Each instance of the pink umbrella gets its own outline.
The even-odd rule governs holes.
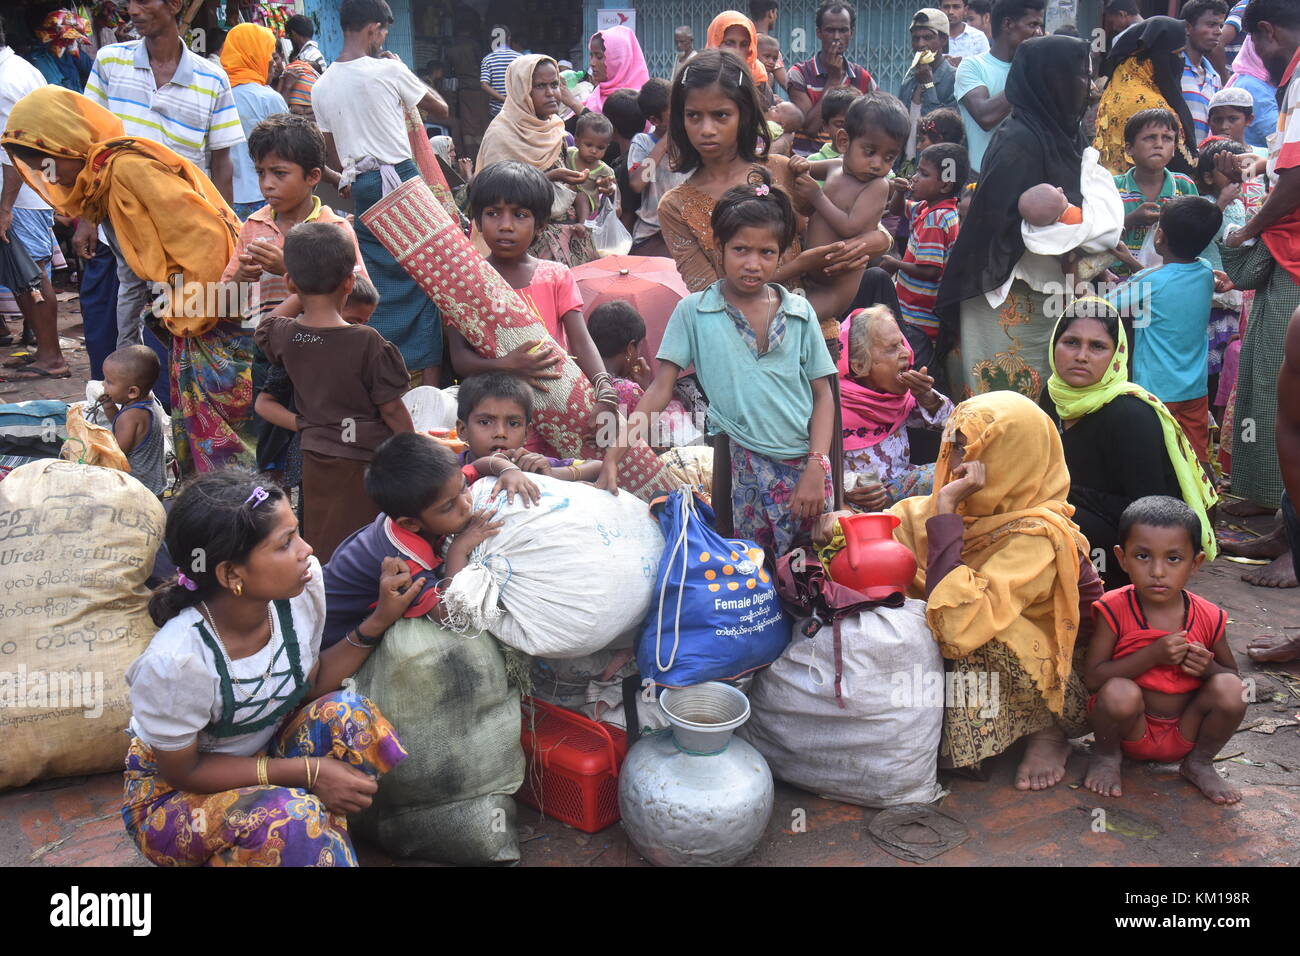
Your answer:
[[[589,318],[593,309],[604,302],[622,300],[632,305],[646,322],[647,334],[641,351],[653,371],[657,371],[656,355],[669,318],[674,308],[689,292],[671,258],[616,255],[595,260],[571,269],[584,300],[584,316]]]

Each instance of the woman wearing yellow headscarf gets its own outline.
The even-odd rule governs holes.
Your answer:
[[[757,43],[757,33],[752,21],[743,14],[732,10],[719,13],[709,25],[706,36],[706,48],[717,48],[729,50],[747,64],[756,84],[766,83],[768,78],[765,66],[758,58]]]
[[[1147,495],[1165,495],[1182,499],[1200,518],[1202,530],[1201,545],[1211,561],[1218,551],[1208,512],[1219,498],[1205,470],[1198,461],[1181,427],[1161,401],[1128,379],[1129,348],[1124,327],[1113,305],[1095,296],[1076,300],[1056,323],[1048,355],[1052,372],[1040,404],[1061,427],[1064,453],[1071,480],[1069,500],[1075,507],[1075,520],[1102,564],[1102,577],[1109,590],[1127,585],[1130,580],[1113,556],[1121,513],[1132,502]]]
[[[289,111],[289,107],[281,94],[267,84],[278,45],[274,34],[266,27],[250,23],[241,23],[229,31],[221,52],[221,64],[230,80],[234,100],[246,141],[256,125],[268,116]],[[242,222],[264,204],[252,159],[244,142],[231,150],[233,165],[232,193],[234,201],[231,205]]]
[[[155,285],[162,302],[154,307],[171,339],[170,385],[176,452],[185,470],[211,471],[230,463],[254,464],[255,459],[252,433],[251,330],[242,329],[243,305],[235,290],[221,287],[218,281],[233,252],[240,224],[211,181],[194,165],[157,142],[125,136],[121,120],[84,96],[53,85],[29,93],[13,107],[0,142],[9,152],[24,180],[60,213],[103,225],[134,274]]]
[[[1087,733],[1086,692],[1074,666],[1077,638],[1091,629],[1091,603],[1102,595],[1101,583],[1088,557],[1088,543],[1071,519],[1069,479],[1057,430],[1035,403],[1015,392],[996,390],[958,404],[947,423],[935,469],[933,494],[904,500],[890,510],[902,520],[894,535],[917,555],[919,569],[908,596],[926,599],[928,623],[958,687],[968,695],[946,705],[940,756],[946,766],[973,768],[1025,737],[1030,739],[1014,779],[1018,789],[1045,789],[1061,781],[1069,748],[1066,737]]]

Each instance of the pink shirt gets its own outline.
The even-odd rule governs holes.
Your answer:
[[[534,272],[531,283],[525,288],[517,290],[537,315],[552,338],[567,350],[566,335],[560,320],[570,310],[583,310],[583,298],[567,266],[550,260],[540,260]]]

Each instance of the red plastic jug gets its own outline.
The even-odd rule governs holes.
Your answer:
[[[831,580],[860,592],[872,600],[883,600],[895,593],[905,593],[916,573],[917,561],[911,550],[893,539],[892,532],[901,520],[890,512],[856,514],[838,519],[846,540],[846,547],[832,559],[829,570]]]

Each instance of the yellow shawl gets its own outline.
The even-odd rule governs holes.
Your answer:
[[[905,499],[890,510],[902,520],[894,536],[917,554],[918,572],[908,595],[923,598],[928,554],[926,521],[937,513],[936,493],[952,479],[949,457],[958,431],[965,439],[965,460],[978,460],[986,464],[986,485],[957,506],[964,523],[962,562],[933,589],[927,601],[927,620],[945,658],[960,659],[995,638],[1010,647],[1054,713],[1061,713],[1079,622],[1079,556],[1089,554],[1088,543],[1071,519],[1074,508],[1067,503],[1069,479],[1058,432],[1047,415],[1028,399],[1016,392],[998,391],[971,398],[956,407],[946,425],[934,476],[935,495]]]
[[[538,54],[526,54],[509,63],[506,74],[506,100],[499,114],[493,119],[483,137],[476,162],[476,168],[481,170],[494,163],[507,160],[519,161],[545,172],[555,167],[564,148],[565,124],[556,115],[543,119],[536,114],[531,97],[534,71],[544,63],[557,64],[551,57]]]
[[[96,224],[109,220],[128,266],[141,280],[173,286],[177,275],[186,283],[208,284],[217,282],[234,251],[240,223],[208,177],[187,160],[155,141],[125,136],[121,120],[86,97],[51,84],[26,95],[12,109],[0,145],[28,147],[53,156],[82,160],[85,164],[72,187],[63,187],[19,160],[14,164],[25,180],[63,215],[84,218]],[[164,323],[175,336],[203,335],[218,322],[216,316],[164,316]],[[206,295],[208,302],[222,297]]]

